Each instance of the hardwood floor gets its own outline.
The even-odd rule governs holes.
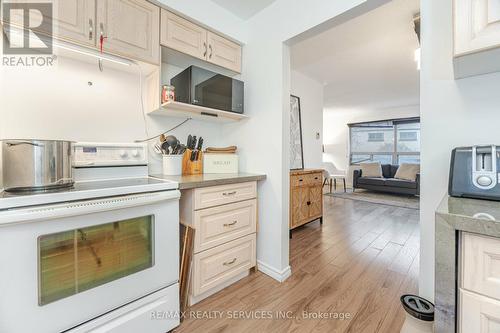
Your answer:
[[[324,196],[325,217],[323,227],[317,221],[294,231],[290,246],[290,260],[292,275],[286,282],[280,283],[259,272],[255,272],[237,283],[190,308],[183,323],[174,332],[356,332],[398,333],[404,320],[404,311],[401,307],[399,297],[405,293],[417,293],[419,247],[418,210],[388,206]]]

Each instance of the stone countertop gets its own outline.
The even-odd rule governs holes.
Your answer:
[[[446,196],[441,202],[436,212],[436,216],[456,230],[477,233],[500,238],[500,202],[494,201],[450,197]],[[436,223],[440,220],[436,218]]]
[[[205,174],[193,175],[171,176],[159,174],[154,174],[150,177],[172,181],[178,182],[180,190],[205,187],[238,183],[254,181],[260,181],[266,179],[266,175],[261,174],[241,173],[235,174]]]
[[[468,232],[500,238],[500,202],[483,200],[450,197],[446,196],[441,202],[436,211],[435,228],[435,324],[435,332],[456,333],[456,303],[459,284],[457,264],[460,256],[459,251],[459,241],[458,232]]]

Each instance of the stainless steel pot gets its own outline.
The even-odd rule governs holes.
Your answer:
[[[67,141],[39,140],[4,140],[2,143],[2,164],[4,189],[11,192],[22,191],[40,191],[72,186],[74,182],[72,174],[72,147],[71,142]]]

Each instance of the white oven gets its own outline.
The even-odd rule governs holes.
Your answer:
[[[0,211],[0,333],[17,333],[26,332],[49,333],[69,331],[82,332],[137,332],[138,327],[144,332],[165,332],[178,325],[178,318],[173,317],[156,320],[149,318],[151,311],[178,311],[179,234],[178,211],[179,190],[168,190],[49,204]]]

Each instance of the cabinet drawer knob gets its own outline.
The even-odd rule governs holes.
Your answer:
[[[231,260],[223,263],[224,266],[228,266],[234,264],[236,262],[237,258],[234,258]]]
[[[238,192],[237,191],[233,191],[231,192],[223,192],[223,195],[226,196],[234,195]]]
[[[237,224],[238,221],[234,220],[236,221],[234,221],[231,223],[226,223],[225,222],[224,227],[229,227],[234,225]]]
[[[311,201],[307,201],[307,205],[311,205]]]

